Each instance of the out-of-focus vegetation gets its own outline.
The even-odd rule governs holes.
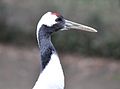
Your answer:
[[[0,3],[0,43],[8,44],[12,44],[22,46],[28,45],[31,46],[36,45],[36,39],[35,35],[36,27],[38,21],[43,14],[48,11],[56,11],[61,13],[64,17],[73,21],[88,25],[93,27],[97,29],[99,33],[91,33],[85,32],[79,31],[81,32],[75,31],[59,32],[55,34],[54,33],[53,40],[55,45],[58,50],[66,52],[79,52],[83,54],[91,55],[95,55],[111,57],[120,58],[120,7],[120,0],[1,0]]]

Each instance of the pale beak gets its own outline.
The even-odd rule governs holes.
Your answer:
[[[92,32],[96,32],[98,31],[94,29],[94,28],[80,24],[67,20],[65,20],[65,28],[61,30],[68,30],[73,29],[87,31]]]

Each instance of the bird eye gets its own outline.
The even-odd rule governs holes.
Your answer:
[[[56,19],[57,22],[63,21],[63,19],[59,17],[59,18]]]

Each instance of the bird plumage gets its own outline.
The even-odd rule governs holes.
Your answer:
[[[58,26],[57,21],[56,21],[58,17],[57,15],[50,12],[48,12],[44,15],[43,15],[37,26],[37,38],[38,44],[40,48],[41,57],[42,63],[42,69],[43,69],[41,74],[40,74],[36,83],[34,87],[32,88],[35,89],[63,89],[64,87],[64,76],[61,64],[59,58],[55,49],[51,41],[51,37],[52,33],[58,30],[63,27],[61,26],[62,25]],[[62,22],[60,23],[65,23],[63,22]]]
[[[64,78],[63,71],[61,66],[60,61],[56,53],[54,53],[51,55],[51,59],[48,64],[45,68],[44,71],[43,70],[41,74],[38,78],[38,82],[37,80],[36,84],[33,89],[63,89],[64,87]]]
[[[79,30],[79,29],[92,32],[97,32],[96,30],[90,27],[86,26],[70,21],[64,19],[60,14],[51,12],[47,12],[47,13],[43,15],[38,23],[37,27],[36,36],[37,34],[37,39],[40,50],[42,65],[42,71],[39,76],[37,82],[36,82],[34,87],[32,88],[35,89],[64,89],[64,75],[63,71],[59,58],[55,49],[51,41],[51,37],[52,33],[53,33],[59,30],[66,30],[75,29]]]

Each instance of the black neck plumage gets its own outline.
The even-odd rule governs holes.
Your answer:
[[[38,43],[40,48],[41,56],[42,65],[42,69],[44,69],[49,62],[52,54],[53,52],[57,52],[56,51],[51,41],[51,29],[46,27],[45,25],[42,25],[40,29],[39,28],[38,37]]]

